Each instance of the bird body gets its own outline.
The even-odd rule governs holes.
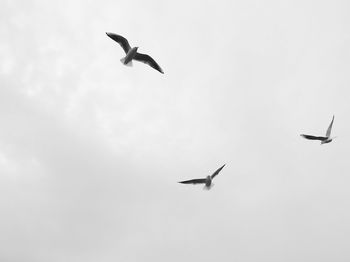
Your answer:
[[[316,136],[303,134],[299,135],[305,138],[305,139],[312,140],[317,140],[321,141],[321,145],[324,144],[329,143],[336,137],[331,137],[331,133],[334,120],[334,114],[331,122],[327,130],[326,135],[327,136]]]
[[[205,187],[210,188],[211,184],[212,184],[212,180],[211,176],[208,175],[205,182]]]
[[[321,140],[321,144],[324,144],[332,142],[333,138],[328,138],[322,141]]]
[[[128,66],[132,66],[132,61],[134,58],[137,52],[138,47],[134,47],[130,49],[127,53],[125,57],[119,60],[123,63],[123,64]]]
[[[156,70],[163,74],[165,73],[162,69],[156,62],[152,57],[146,54],[139,53],[137,52],[138,48],[139,47],[135,47],[131,48],[130,44],[129,44],[127,39],[119,35],[112,33],[106,32],[107,36],[109,37],[118,43],[123,49],[126,54],[126,56],[120,60],[123,64],[128,66],[132,66],[132,61],[135,60],[147,64]]]
[[[206,178],[198,179],[194,179],[182,181],[181,181],[177,183],[188,184],[205,184],[204,189],[205,189],[209,190],[213,185],[212,181],[214,177],[218,175],[221,170],[223,169],[226,164],[224,164],[224,165],[217,169],[212,175],[208,175]]]

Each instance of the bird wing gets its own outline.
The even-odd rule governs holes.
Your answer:
[[[327,139],[327,137],[314,136],[310,135],[301,134],[300,136],[304,137],[305,139],[314,140],[318,140],[323,141]]]
[[[334,114],[331,122],[328,128],[326,133],[326,137],[330,137],[333,123],[334,121]]]
[[[107,36],[114,40],[115,41],[120,44],[120,46],[124,49],[125,53],[129,53],[128,52],[131,48],[129,44],[127,39],[119,35],[112,33],[106,32]]]
[[[136,53],[133,59],[147,64],[161,73],[164,74],[164,72],[161,68],[155,61],[151,56],[144,54],[140,53]]]
[[[201,184],[206,182],[206,179],[193,179],[191,180],[181,181],[177,183],[188,184]]]
[[[224,164],[224,165],[217,169],[211,176],[212,179],[219,174],[220,171],[224,168],[226,164]]]

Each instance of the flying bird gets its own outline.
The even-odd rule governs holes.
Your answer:
[[[137,52],[138,48],[139,47],[135,47],[131,48],[129,44],[127,39],[119,35],[112,33],[106,32],[107,36],[114,40],[115,41],[122,47],[126,54],[126,56],[120,60],[123,64],[128,66],[132,66],[132,60],[135,60],[147,64],[161,73],[164,74],[164,72],[161,68],[155,61],[152,57],[146,54],[139,53]]]
[[[211,176],[209,175],[205,178],[199,179],[195,179],[183,181],[178,182],[178,183],[187,184],[205,184],[204,189],[206,189],[208,190],[213,186],[212,181],[214,177],[218,175],[221,170],[223,169],[226,164],[224,164],[224,165],[217,169]]]
[[[333,124],[334,120],[334,114],[331,122],[327,130],[326,135],[327,136],[317,136],[301,134],[300,136],[301,136],[307,139],[312,140],[320,140],[321,142],[321,144],[329,143],[336,137],[330,137]]]

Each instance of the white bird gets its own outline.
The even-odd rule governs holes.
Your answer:
[[[127,39],[119,35],[112,33],[106,32],[107,36],[109,37],[118,43],[124,50],[126,54],[126,56],[120,60],[123,64],[128,66],[132,66],[132,60],[134,60],[142,62],[147,64],[155,69],[161,73],[164,74],[164,72],[161,68],[155,61],[152,57],[146,54],[138,53],[137,51],[138,47],[133,47],[132,49],[129,44]]]
[[[205,184],[205,185],[204,189],[208,189],[209,190],[212,186],[213,185],[212,182],[213,178],[218,175],[221,170],[223,169],[226,164],[225,164],[222,166],[214,172],[211,176],[209,175],[205,178],[199,179],[195,179],[183,181],[178,182],[178,183],[187,184]]]
[[[326,135],[327,136],[315,136],[302,134],[299,136],[301,136],[307,139],[312,140],[320,140],[321,142],[321,144],[330,143],[335,137],[330,137],[333,124],[334,120],[334,114],[331,122],[327,130]]]

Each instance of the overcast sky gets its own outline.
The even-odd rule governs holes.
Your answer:
[[[152,1],[87,1],[1,0],[0,16],[0,262],[51,262],[168,261],[309,262],[350,261],[350,160],[350,85],[350,32],[349,1],[274,0]],[[141,52],[150,54],[165,71],[164,75],[144,64],[136,62],[132,68],[124,66],[118,60],[125,55],[121,47],[106,36],[104,32],[113,32],[124,36]],[[209,191],[203,191],[201,186],[177,184],[181,180],[206,177],[226,162],[226,166],[214,181],[215,186]],[[334,113],[335,117],[332,134],[338,137],[331,143],[320,146],[320,142],[301,139],[300,133],[324,135]]]

